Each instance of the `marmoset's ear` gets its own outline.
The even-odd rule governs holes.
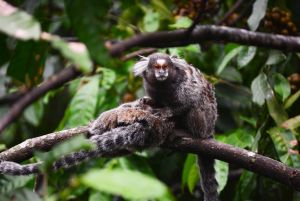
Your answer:
[[[135,64],[133,68],[133,72],[135,76],[139,76],[146,70],[149,63],[149,59],[148,57],[140,56],[141,58],[141,60]]]
[[[184,69],[183,70],[187,69],[187,68],[189,65],[185,60],[181,59],[176,56],[170,56],[170,58],[173,64],[180,69]]]

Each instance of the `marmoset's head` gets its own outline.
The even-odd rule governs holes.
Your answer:
[[[133,71],[136,76],[141,75],[144,77],[146,76],[150,79],[154,79],[160,82],[161,82],[174,78],[175,75],[176,77],[176,71],[177,71],[184,67],[184,65],[187,65],[185,61],[181,59],[176,58],[163,53],[154,53],[147,57],[142,57],[141,61],[137,62],[134,67]]]

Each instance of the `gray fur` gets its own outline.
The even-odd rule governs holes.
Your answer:
[[[184,60],[161,53],[156,53],[149,56],[149,60],[147,68],[143,70],[142,76],[146,93],[158,106],[170,108],[171,111],[177,116],[176,121],[176,127],[186,130],[195,138],[206,139],[213,138],[214,128],[217,117],[217,106],[213,86],[207,81],[199,70],[188,64]],[[218,201],[217,182],[215,178],[214,160],[206,156],[198,155],[198,163],[200,167],[201,180],[201,184],[204,194],[204,201]],[[167,63],[169,75],[165,81],[157,80],[154,74],[155,66],[158,59],[164,59],[168,61]]]
[[[60,168],[69,168],[81,162],[97,157],[109,155],[120,152],[125,152],[126,153],[148,147],[158,146],[162,144],[168,135],[174,128],[174,124],[169,121],[164,121],[173,115],[171,111],[165,110],[162,112],[156,112],[150,107],[152,99],[145,97],[133,102],[124,104],[115,109],[110,110],[101,114],[96,120],[92,122],[89,128],[89,139],[97,145],[95,150],[75,152],[63,157],[54,163],[52,168],[56,170]],[[21,165],[17,163],[8,161],[2,161],[0,164],[0,174],[21,175],[26,175],[38,173],[41,163],[30,164],[26,165]]]

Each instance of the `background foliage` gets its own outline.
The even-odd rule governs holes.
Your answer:
[[[39,1],[29,0],[11,0],[9,3],[19,9],[11,11],[8,7],[0,7],[0,91],[1,97],[16,91],[33,88],[50,76],[73,63],[81,69],[84,75],[47,94],[27,108],[20,118],[8,127],[0,136],[2,150],[30,138],[51,132],[86,124],[102,112],[123,102],[130,101],[142,96],[143,92],[140,78],[134,78],[131,72],[135,59],[124,61],[109,56],[105,46],[107,39],[124,39],[138,33],[152,32],[160,30],[170,30],[189,27],[201,6],[201,0],[185,1],[158,0],[148,1],[128,0],[124,1],[92,0],[43,0]],[[200,69],[215,85],[218,104],[219,117],[216,128],[216,139],[235,146],[252,150],[280,161],[292,167],[300,168],[299,146],[298,148],[300,117],[300,59],[298,54],[235,44],[224,44],[203,43],[185,47],[161,49],[157,50],[180,56]],[[197,200],[201,196],[195,155],[155,149],[115,159],[99,159],[90,161],[66,171],[62,170],[55,173],[44,171],[48,178],[46,193],[42,196],[32,191],[34,180],[33,176],[23,177],[0,176],[0,200],[81,200]],[[245,1],[240,9],[233,13],[222,24],[254,30],[289,35],[297,35],[300,27],[300,3],[296,0],[258,0]],[[221,200],[300,200],[299,193],[290,188],[230,164],[217,161],[216,166]],[[236,2],[231,0],[222,1],[208,0],[209,8],[203,13],[202,24],[216,24]],[[30,162],[42,159],[50,162],[61,155],[87,146],[80,138],[70,142],[66,142],[47,154],[37,154]],[[3,116],[10,108],[9,104],[0,106],[0,115]]]

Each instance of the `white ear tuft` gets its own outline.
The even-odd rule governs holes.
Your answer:
[[[149,58],[143,56],[139,56],[142,58],[141,61],[138,62],[134,65],[133,70],[134,75],[137,76],[141,75],[147,68],[149,62]]]
[[[179,58],[171,57],[170,56],[172,63],[173,61],[173,64],[179,68],[184,70],[188,68],[186,67],[190,65],[184,60]]]

